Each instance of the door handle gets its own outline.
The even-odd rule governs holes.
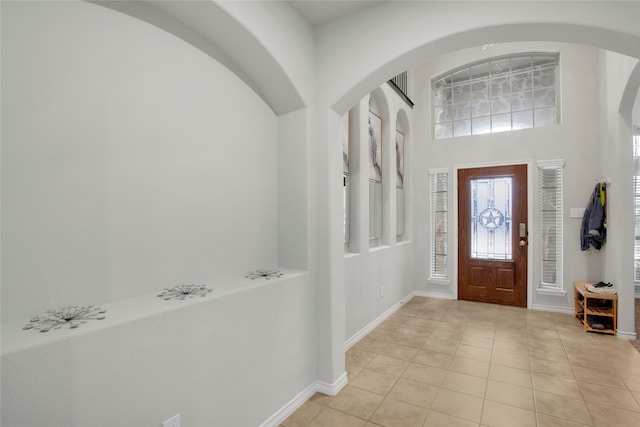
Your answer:
[[[526,224],[524,223],[520,223],[519,226],[519,236],[522,240],[523,239],[527,237]]]

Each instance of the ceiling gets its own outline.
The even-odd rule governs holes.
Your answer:
[[[382,0],[290,0],[289,2],[303,18],[316,28],[338,18],[382,2]]]

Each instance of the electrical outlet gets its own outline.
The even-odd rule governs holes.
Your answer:
[[[162,427],[180,427],[181,422],[180,417],[180,413],[179,413],[162,422]]]

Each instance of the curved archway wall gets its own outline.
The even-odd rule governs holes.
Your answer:
[[[325,120],[324,114],[337,117],[380,84],[400,72],[449,52],[490,43],[538,41],[568,42],[605,49],[640,59],[640,27],[638,23],[640,4],[625,2],[505,2],[492,6],[482,2],[464,3],[464,9],[454,2],[389,2],[372,7],[321,27],[318,31],[318,103],[321,117]],[[621,238],[616,243],[610,240],[609,249],[603,252],[601,264],[609,265],[611,275],[607,278],[622,284],[619,327],[621,331],[633,332],[633,313],[627,285],[633,281],[628,261],[622,265],[613,259],[629,248],[623,230],[632,228],[619,228],[616,234]],[[333,269],[337,277],[341,277],[342,246],[337,238],[319,251],[328,250],[330,262],[323,266]],[[338,131],[330,125],[327,131],[320,129],[317,147],[332,144]],[[621,153],[620,157],[603,159],[597,166],[599,172],[612,170],[620,159],[630,159]],[[347,275],[345,279],[328,283],[326,293],[338,292],[354,279]],[[320,164],[318,173],[339,176],[339,166],[332,167],[333,159],[327,159],[327,164]],[[327,205],[329,216],[339,215],[338,194],[334,194]],[[621,195],[631,194],[623,175],[615,178]],[[595,131],[600,139],[619,141],[601,127]],[[421,158],[419,150],[423,149],[424,139],[415,140],[415,159]],[[319,322],[326,315],[335,317],[335,312],[328,306],[324,313],[319,312]],[[351,320],[347,319],[346,338],[352,337]],[[422,226],[416,213],[414,237]],[[378,308],[377,315],[382,315],[391,306],[388,304]],[[413,134],[427,135],[418,128],[424,125],[420,120]],[[415,251],[416,265],[426,259]],[[347,311],[362,309],[346,302]],[[426,277],[415,275],[415,283],[423,283]],[[575,201],[577,207],[581,207],[585,201]],[[428,245],[416,239],[415,245]],[[375,315],[365,319],[372,322],[376,319]],[[412,193],[422,194],[416,186]],[[365,321],[361,315],[355,323]],[[565,288],[570,291],[572,286],[570,282]],[[602,69],[602,58],[597,66]],[[414,176],[419,168],[414,165]],[[352,60],[357,51],[357,61]],[[602,274],[608,274],[602,267]]]

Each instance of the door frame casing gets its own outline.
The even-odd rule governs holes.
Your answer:
[[[537,236],[537,222],[534,218],[533,201],[534,185],[532,168],[533,160],[523,160],[517,161],[513,161],[491,162],[453,165],[453,182],[452,189],[455,194],[452,194],[453,204],[453,242],[457,250],[453,251],[452,276],[452,283],[453,299],[459,300],[458,291],[458,209],[458,171],[461,169],[470,169],[499,166],[520,165],[527,165],[527,209],[528,221],[527,228],[529,232],[529,236]],[[533,304],[533,254],[537,247],[537,239],[528,239],[527,264],[527,309],[531,309]]]

